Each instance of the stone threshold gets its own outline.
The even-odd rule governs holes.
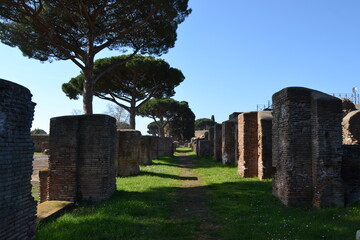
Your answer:
[[[37,210],[37,223],[44,222],[58,217],[67,209],[73,205],[73,202],[65,201],[46,201],[39,204],[38,203]]]

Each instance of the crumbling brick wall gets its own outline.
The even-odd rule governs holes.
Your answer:
[[[238,163],[238,173],[245,177],[253,177],[258,176],[258,121],[257,116],[258,118],[258,112],[246,112],[238,115],[238,150],[239,154]]]
[[[359,145],[360,143],[360,110],[356,110],[349,113],[344,117],[342,121],[343,139],[343,144],[346,145]]]
[[[122,129],[117,130],[118,136],[117,164],[117,175],[124,177],[138,174],[140,171],[140,161],[141,139],[141,134],[139,131],[130,129]]]
[[[80,201],[84,200],[99,201],[106,200],[112,195],[115,190],[115,164],[116,134],[116,122],[114,118],[106,115],[95,115],[68,116],[58,117],[50,119],[50,146],[49,167],[50,171],[49,175],[48,200]]]
[[[197,156],[204,157],[210,157],[212,154],[211,142],[208,140],[202,139],[198,141],[198,147]]]
[[[350,205],[356,202],[360,201],[360,173],[359,175],[360,169],[360,145],[343,145],[343,157],[341,174],[344,182],[345,202],[346,205]]]
[[[151,140],[150,153],[150,159],[153,160],[157,158],[158,156],[158,151],[159,137],[155,136],[151,136]]]
[[[33,134],[32,133],[31,138],[34,144],[34,152],[44,152],[45,149],[47,149],[49,142],[49,135],[47,134]]]
[[[342,114],[341,109],[341,102],[339,99],[323,93],[309,89],[296,87],[292,87],[283,89],[273,95],[273,164],[276,168],[273,184],[273,194],[278,197],[285,205],[300,206],[314,206],[318,207],[329,206],[341,206],[344,204],[343,195],[344,191],[341,176],[341,118]]]
[[[26,240],[33,239],[35,232],[36,210],[36,203],[31,194],[31,183],[33,152],[33,144],[30,137],[30,133],[33,117],[35,104],[31,100],[32,95],[29,90],[17,84],[4,80],[0,79],[0,147],[1,145],[0,158],[1,171],[0,178],[0,239],[15,240]]]
[[[222,161],[222,124],[215,124],[214,127],[214,143],[213,141],[214,158],[219,161]]]
[[[168,137],[159,137],[158,150],[158,156],[173,156],[174,150],[173,146],[173,142],[172,138]]]
[[[236,139],[237,131],[236,133],[237,126],[236,128],[237,123],[235,121],[227,120],[229,121],[224,121],[222,124],[222,163],[225,164],[233,164],[237,163],[236,154],[237,153],[236,146],[237,146]]]
[[[272,162],[272,115],[271,111],[259,111],[258,114],[258,171],[258,175],[259,179],[265,179],[272,178],[273,173]]]

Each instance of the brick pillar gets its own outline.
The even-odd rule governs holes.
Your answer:
[[[173,142],[172,138],[168,137],[159,137],[158,150],[158,156],[173,156]]]
[[[214,155],[215,159],[219,161],[222,161],[222,124],[215,124],[214,127],[214,147],[213,145]]]
[[[125,177],[138,174],[140,171],[139,164],[140,166],[140,161],[141,139],[141,134],[139,131],[130,129],[121,129],[117,131],[118,135],[118,140],[117,165],[117,176]]]
[[[238,173],[245,177],[253,177],[258,176],[258,121],[257,116],[258,118],[258,112],[246,112],[238,115],[238,150],[239,154],[238,163]]]
[[[260,180],[265,179],[272,178],[273,173],[272,160],[272,115],[271,111],[259,111],[258,114],[258,176]]]
[[[197,155],[201,157],[210,157],[212,152],[211,146],[211,142],[208,140],[199,140],[197,146],[198,144],[198,150]]]
[[[209,140],[211,145],[210,147],[211,151],[210,156],[214,156],[214,131],[215,127],[210,127],[209,130]]]
[[[148,165],[152,163],[151,154],[151,146],[152,136],[142,136],[141,139],[141,144],[140,161],[140,165]]]
[[[68,116],[58,117],[50,119],[50,146],[49,167],[50,171],[49,180],[49,200],[79,201],[84,200],[101,201],[109,198],[115,190],[115,158],[116,136],[116,122],[111,116],[94,114],[95,115]]]
[[[35,232],[36,210],[36,203],[31,194],[32,187],[31,182],[33,154],[34,150],[32,141],[30,138],[30,131],[32,123],[35,104],[31,100],[32,95],[29,90],[17,84],[4,80],[0,79],[0,147],[1,145],[0,157],[0,239],[15,240],[19,239],[24,240],[28,240],[33,239]]]
[[[235,164],[236,152],[237,152],[235,148],[236,144],[236,122],[228,120],[229,121],[224,121],[222,124],[222,160],[223,164]]]
[[[150,159],[153,160],[157,159],[158,157],[158,151],[159,137],[155,136],[151,136],[151,140],[150,153]]]
[[[273,194],[277,196],[285,205],[300,206],[343,206],[343,190],[341,178],[341,101],[329,95],[309,89],[296,87],[292,87],[283,89],[273,95],[273,164],[276,168],[273,184]]]
[[[45,169],[41,169],[39,172],[39,180],[40,184],[39,191],[39,195],[40,203],[47,201],[48,201],[48,191],[50,170],[47,168]]]

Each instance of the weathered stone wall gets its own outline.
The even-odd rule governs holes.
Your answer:
[[[212,154],[211,142],[208,140],[199,140],[198,143],[198,148],[197,155],[201,157],[210,157]]]
[[[142,136],[141,139],[141,144],[140,161],[140,165],[149,165],[152,163],[151,154],[151,146],[152,136]]]
[[[272,115],[271,111],[259,111],[258,114],[258,175],[259,179],[265,179],[272,178],[273,173],[272,160]]]
[[[343,144],[346,145],[359,145],[360,143],[360,110],[356,110],[349,113],[344,117],[342,121],[343,133]]]
[[[198,138],[204,138],[204,139],[208,140],[209,132],[208,130],[196,130],[194,135],[196,135],[193,137]]]
[[[158,156],[173,156],[173,142],[172,138],[168,137],[159,137],[158,150]]]
[[[34,152],[44,152],[45,149],[47,149],[49,142],[49,135],[47,134],[33,134],[32,133],[31,138],[34,144]]]
[[[233,112],[233,113],[229,115],[229,120],[232,120],[237,121],[238,117],[238,115],[239,115],[243,112]]]
[[[234,164],[237,162],[236,155],[237,150],[236,149],[236,144],[237,146],[236,139],[236,122],[228,120],[229,121],[224,121],[222,124],[222,163],[225,164]]]
[[[213,154],[215,159],[219,161],[222,161],[222,124],[215,124],[214,127],[214,147],[213,145],[214,154]]]
[[[344,182],[345,196],[345,204],[350,205],[356,202],[360,201],[360,149],[360,145],[343,145],[343,153],[342,170],[341,174]]]
[[[30,135],[30,131],[32,123],[35,104],[31,100],[32,95],[28,89],[14,83],[0,79],[0,147],[1,145],[0,157],[0,239],[13,240],[24,240],[33,239],[35,232],[36,208],[36,204],[31,194],[31,183],[33,152],[33,144]]]
[[[116,122],[114,118],[106,115],[83,115],[79,116],[64,116],[50,119],[50,147],[49,166],[50,172],[49,176],[48,199],[53,200],[76,201],[86,200],[97,201],[101,201],[109,198],[115,190],[115,168],[116,130]]]
[[[245,177],[253,177],[258,176],[258,112],[246,112],[238,115],[238,150],[239,154],[238,163],[238,173]]]
[[[141,134],[139,131],[130,129],[121,129],[117,130],[118,136],[118,140],[117,161],[117,176],[125,177],[138,174],[140,171],[139,165],[140,165],[141,138]]]
[[[331,96],[320,92],[304,88],[293,87],[283,89],[273,95],[273,164],[276,168],[273,184],[273,194],[277,196],[285,205],[300,206],[315,206],[319,207],[328,206],[340,206],[344,204],[343,199],[343,190],[341,177],[341,101],[337,98]]]

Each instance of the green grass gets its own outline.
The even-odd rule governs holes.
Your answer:
[[[32,196],[33,196],[35,201],[39,201],[39,185],[37,184],[33,184],[32,187]]]
[[[354,239],[356,231],[360,228],[360,204],[351,207],[341,208],[332,208],[320,209],[306,208],[284,207],[276,197],[272,196],[272,191],[271,180],[260,181],[256,178],[242,178],[237,174],[237,170],[235,166],[224,166],[212,159],[195,157],[196,166],[195,171],[210,188],[210,197],[208,201],[213,213],[213,219],[217,219],[220,228],[216,234],[222,238],[229,239],[254,239],[258,240],[279,239],[289,239],[293,240],[297,239],[306,240],[333,239],[339,240]]]
[[[61,240],[83,240],[92,240],[135,239],[139,240],[144,239],[162,239],[166,240],[171,239],[192,239],[195,229],[197,223],[192,220],[179,220],[172,217],[175,205],[177,188],[180,184],[178,176],[180,169],[177,165],[175,158],[168,158],[164,157],[154,161],[153,165],[141,167],[141,174],[138,176],[117,179],[117,190],[110,200],[96,204],[80,204],[74,209],[53,222],[47,223],[38,227],[36,240]]]
[[[41,152],[34,152],[34,155],[45,155],[45,153]]]
[[[208,201],[211,211],[210,221],[218,226],[208,234],[224,240],[247,239],[253,240],[286,239],[317,240],[322,239],[333,240],[341,240],[354,239],[356,230],[360,229],[360,204],[344,208],[331,208],[321,209],[284,207],[276,197],[272,196],[271,180],[260,181],[255,178],[245,179],[240,177],[235,166],[225,166],[210,158],[198,158],[186,148],[179,148],[176,156],[181,152],[194,157],[194,170],[207,185],[209,194]],[[117,191],[110,200],[96,204],[80,204],[74,209],[53,222],[47,223],[38,227],[37,240],[52,239],[80,240],[149,239],[156,239],[187,240],[194,239],[200,222],[196,219],[174,219],[173,215],[177,197],[176,193],[180,184],[179,177],[180,169],[176,158],[162,158],[155,161],[153,165],[140,168],[142,173],[138,176],[117,179]]]

